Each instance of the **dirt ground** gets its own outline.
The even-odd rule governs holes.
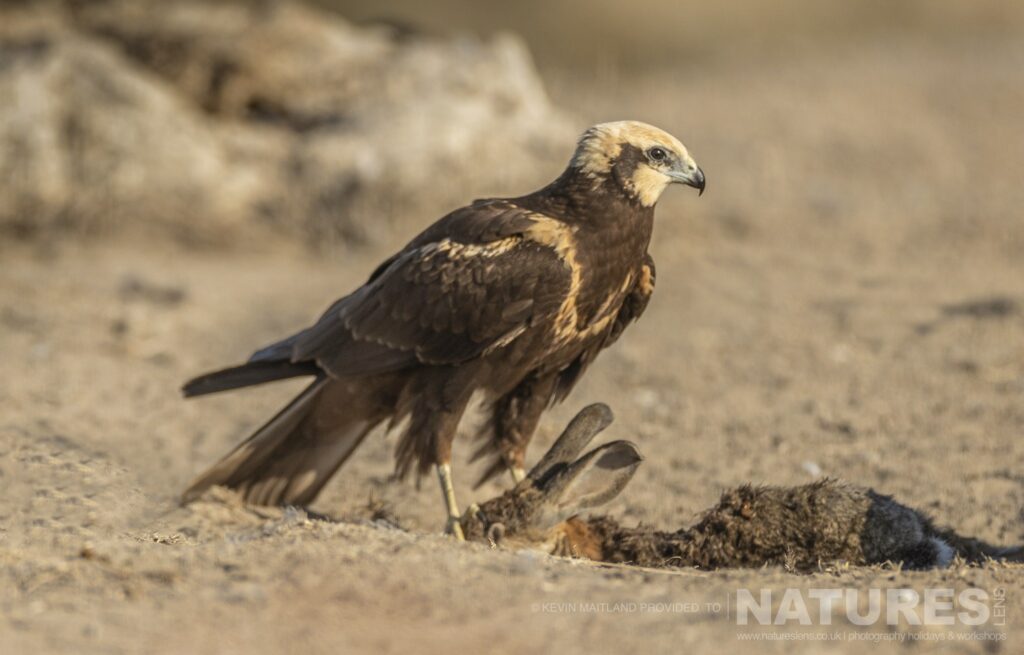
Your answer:
[[[454,543],[440,535],[440,496],[431,478],[421,486],[389,481],[394,438],[373,436],[314,505],[329,521],[296,510],[253,512],[217,496],[183,509],[174,501],[189,480],[275,411],[298,387],[293,382],[185,403],[177,387],[192,374],[240,360],[257,347],[311,321],[328,303],[360,282],[375,263],[411,235],[401,234],[381,248],[313,257],[290,245],[202,251],[150,240],[1,244],[0,252],[0,652],[13,653],[538,652],[713,652],[743,648],[749,635],[839,635],[828,649],[863,653],[876,644],[856,637],[933,639],[946,652],[1019,652],[1024,635],[1024,568],[994,564],[920,572],[847,568],[799,576],[780,570],[659,573],[602,568],[575,561]],[[587,84],[547,71],[555,102],[576,110],[580,124],[625,117],[647,120],[680,135],[708,175],[705,197],[672,188],[659,210],[652,252],[658,264],[658,288],[647,314],[595,366],[566,404],[546,416],[532,454],[536,458],[569,416],[589,401],[606,401],[618,417],[606,436],[638,442],[647,462],[609,510],[625,520],[681,527],[729,486],[749,481],[795,485],[825,474],[876,487],[966,533],[1004,544],[1024,541],[1024,126],[1024,48],[1020,41],[970,40],[942,45],[876,40],[823,52],[815,57],[714,65],[629,78],[611,73]],[[741,627],[732,611],[739,589],[859,589],[974,587],[1005,596],[1005,618],[976,627],[856,626],[843,614],[829,626]],[[456,474],[462,503],[498,493],[499,483],[473,493],[468,438],[456,443]],[[765,640],[758,650],[818,652],[825,643]],[[392,512],[403,529],[372,518],[370,507]]]

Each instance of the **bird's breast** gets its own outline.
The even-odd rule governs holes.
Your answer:
[[[577,328],[587,330],[617,313],[624,299],[635,282],[644,261],[649,241],[649,231],[619,228],[586,233],[579,239],[576,250],[580,281],[576,300],[577,318]]]
[[[585,342],[606,330],[615,318],[638,275],[645,257],[651,234],[650,216],[646,214],[634,217],[626,216],[617,222],[607,221],[600,225],[583,221],[572,223],[541,214],[533,214],[531,227],[523,235],[528,239],[553,250],[569,272],[569,285],[549,332],[549,353],[564,349],[571,344]]]
[[[634,271],[628,271],[609,280],[609,276],[600,276],[596,279],[589,279],[584,275],[576,293],[570,296],[563,305],[554,327],[556,342],[561,346],[571,342],[583,342],[604,332],[615,319],[635,279]]]

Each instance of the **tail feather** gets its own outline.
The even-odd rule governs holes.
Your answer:
[[[254,505],[305,505],[312,503],[323,487],[356,449],[377,423],[363,420],[350,423],[321,437],[316,444],[310,444],[305,447],[292,448],[282,456],[267,462],[267,466],[256,476],[251,476],[238,487],[247,502]]]
[[[196,479],[182,495],[182,503],[186,504],[196,499],[212,486],[221,485],[237,490],[249,505],[305,505],[312,502],[328,481],[352,454],[371,430],[387,417],[386,411],[373,402],[375,389],[372,385],[357,385],[320,377],[259,430]]]
[[[241,365],[204,374],[189,381],[181,388],[185,397],[192,397],[289,378],[310,375],[316,375],[321,372],[314,362],[301,362],[295,363],[285,360],[274,361],[253,361]]]
[[[264,463],[266,459],[302,422],[307,415],[326,381],[322,379],[313,383],[268,422],[219,461],[195,479],[182,494],[182,503],[186,504],[194,500],[211,487],[216,485],[236,486],[243,481]]]

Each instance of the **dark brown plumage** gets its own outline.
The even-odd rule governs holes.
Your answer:
[[[518,198],[481,200],[443,217],[378,267],[363,286],[333,304],[313,326],[255,353],[247,364],[202,376],[184,385],[186,397],[310,374],[314,382],[276,417],[198,479],[184,493],[187,502],[215,483],[239,489],[247,501],[258,504],[308,504],[375,425],[409,419],[396,451],[397,473],[424,472],[437,465],[445,483],[455,431],[473,391],[484,390],[492,412],[480,456],[494,457],[485,479],[506,468],[522,469],[525,450],[543,410],[569,392],[594,358],[643,312],[654,287],[654,265],[648,253],[655,202],[669,182],[681,182],[703,190],[704,176],[680,142],[663,131],[634,121],[598,125],[583,134],[571,164],[557,180],[538,191]],[[450,516],[455,510],[449,484],[446,495]]]

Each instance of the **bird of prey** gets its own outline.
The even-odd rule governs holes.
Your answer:
[[[396,451],[396,474],[437,472],[446,505],[449,532],[461,538],[450,464],[454,435],[472,394],[483,391],[488,412],[478,456],[492,459],[481,481],[508,469],[517,481],[523,477],[525,450],[543,411],[566,396],[596,356],[642,314],[654,289],[655,267],[648,251],[656,202],[669,183],[682,183],[704,192],[705,176],[679,139],[655,127],[632,120],[597,124],[584,132],[566,169],[554,182],[521,197],[478,200],[441,218],[374,270],[364,285],[332,304],[314,325],[254,353],[247,363],[194,378],[182,388],[189,397],[299,376],[312,376],[313,382],[265,425],[200,476],[183,493],[187,503],[215,484],[237,489],[248,503],[258,505],[307,505],[376,425],[405,423]]]

